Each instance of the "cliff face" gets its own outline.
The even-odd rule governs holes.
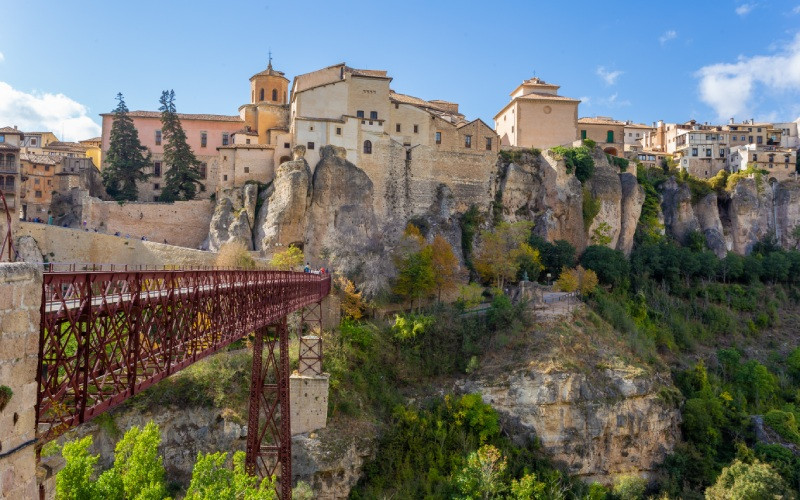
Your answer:
[[[243,187],[220,191],[210,224],[209,235],[203,247],[212,251],[218,251],[225,243],[234,242],[242,244],[249,250],[253,250],[252,228],[255,222],[255,212],[257,201],[258,187],[252,183]]]
[[[671,385],[669,373],[655,371],[643,363],[637,363],[614,331],[597,322],[597,318],[579,309],[576,317],[563,318],[558,324],[539,328],[514,345],[514,349],[497,352],[481,360],[481,367],[467,378],[455,384],[464,393],[480,393],[485,403],[491,404],[500,414],[504,430],[520,445],[537,438],[553,460],[564,465],[569,473],[590,482],[612,483],[617,476],[629,473],[649,477],[680,440],[680,413],[669,395],[678,391]]]

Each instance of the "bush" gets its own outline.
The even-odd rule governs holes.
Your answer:
[[[787,441],[800,445],[800,433],[794,413],[773,409],[768,412],[764,417],[764,422],[771,428]]]
[[[620,500],[637,500],[643,498],[648,483],[643,478],[633,475],[625,475],[618,478],[615,482],[612,491]]]
[[[281,270],[297,270],[302,266],[305,259],[303,251],[298,247],[294,245],[289,245],[289,247],[285,250],[275,253],[272,257],[270,264],[273,268]]]
[[[768,465],[756,460],[748,464],[737,459],[729,466],[724,468],[715,484],[707,489],[705,493],[707,500],[742,500],[776,498],[796,498],[796,494],[790,489],[779,475]]]
[[[600,283],[617,287],[624,287],[628,280],[629,266],[628,261],[623,253],[604,246],[593,245],[588,247],[581,258],[581,263],[585,268],[593,270],[596,273]]]
[[[215,265],[219,267],[235,269],[242,269],[251,270],[256,268],[256,262],[253,258],[244,244],[237,242],[229,242],[222,245],[215,260]]]

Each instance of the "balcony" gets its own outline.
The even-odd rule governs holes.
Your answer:
[[[0,161],[0,173],[10,173],[14,174],[18,173],[19,169],[16,162],[12,162]]]

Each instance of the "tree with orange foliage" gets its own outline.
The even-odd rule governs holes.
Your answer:
[[[434,238],[433,243],[430,245],[432,250],[432,265],[434,272],[434,279],[438,300],[441,301],[441,295],[443,291],[449,291],[455,289],[458,283],[459,262],[453,251],[452,247],[448,241],[438,233]]]

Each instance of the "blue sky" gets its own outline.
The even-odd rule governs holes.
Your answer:
[[[268,50],[272,49],[275,67],[291,77],[343,61],[354,67],[389,70],[394,90],[428,99],[457,101],[466,115],[493,124],[492,117],[508,101],[508,93],[523,80],[534,75],[562,86],[561,94],[586,100],[579,109],[580,116],[602,115],[648,123],[661,119],[668,121],[723,121],[730,117],[789,121],[800,115],[800,0],[734,0],[654,2],[598,1],[397,2],[339,1],[276,2],[268,1],[41,1],[31,10],[14,0],[0,0],[0,7],[19,13],[17,20],[5,19],[0,35],[0,125],[15,124],[26,130],[49,128],[73,141],[98,132],[99,114],[113,109],[115,93],[123,92],[130,109],[156,109],[160,90],[174,88],[180,112],[232,114],[249,98],[248,77],[266,67]]]

